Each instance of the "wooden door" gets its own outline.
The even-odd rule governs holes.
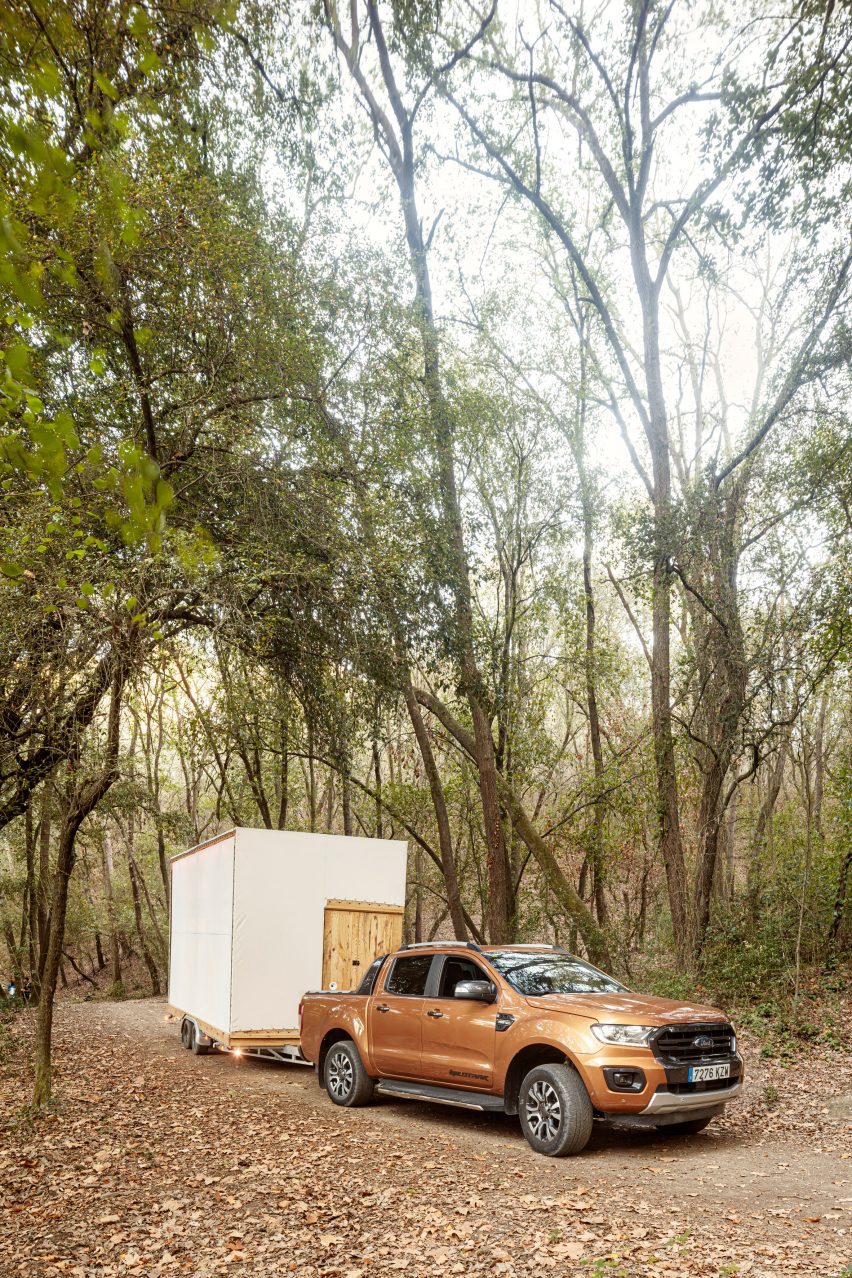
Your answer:
[[[372,960],[379,955],[393,951],[400,946],[402,934],[403,907],[367,902],[332,900],[326,904],[324,920],[322,988],[348,990],[357,987]]]

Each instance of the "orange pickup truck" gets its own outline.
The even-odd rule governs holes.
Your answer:
[[[525,1135],[534,1150],[553,1157],[577,1153],[588,1143],[594,1119],[661,1128],[680,1134],[700,1132],[742,1089],[743,1067],[733,1028],[720,1010],[631,993],[613,979],[559,947],[518,945],[481,947],[456,942],[410,945],[374,960],[356,991],[306,993],[300,1006],[301,1048],[334,1103],[345,1106],[369,1104],[375,1093],[518,1115]]]

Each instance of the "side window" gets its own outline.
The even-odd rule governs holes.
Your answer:
[[[441,998],[454,998],[455,985],[462,981],[473,980],[485,980],[489,979],[484,971],[469,959],[463,958],[451,957],[446,959],[442,973],[437,996]]]
[[[356,993],[360,995],[368,995],[372,994],[380,970],[387,956],[383,955],[374,960],[364,975],[362,981],[358,987]]]
[[[398,957],[394,962],[393,969],[385,984],[385,992],[394,994],[412,996],[422,996],[424,995],[433,955],[415,955]]]

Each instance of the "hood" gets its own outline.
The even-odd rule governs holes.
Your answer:
[[[579,993],[575,994],[555,994],[527,997],[526,1002],[532,1007],[550,1012],[577,1014],[602,1022],[658,1025],[714,1021],[727,1023],[727,1017],[717,1009],[701,1005],[693,1005],[648,995],[625,993]]]

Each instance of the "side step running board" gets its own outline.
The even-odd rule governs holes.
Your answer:
[[[392,1080],[380,1080],[377,1090],[380,1094],[403,1099],[413,1099],[480,1111],[505,1112],[503,1098],[499,1096],[424,1084],[403,1082]]]

